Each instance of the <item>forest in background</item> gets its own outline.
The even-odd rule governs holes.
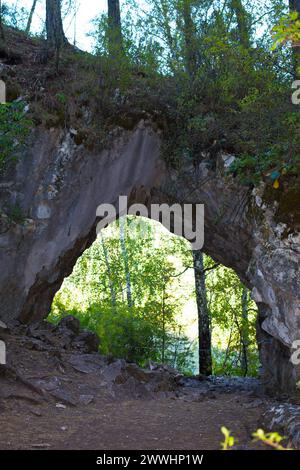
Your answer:
[[[100,353],[136,362],[142,366],[148,365],[149,361],[166,364],[187,374],[198,373],[198,316],[197,312],[193,256],[190,243],[167,232],[159,223],[138,217],[129,216],[109,226],[78,261],[73,272],[56,295],[49,319],[55,323],[60,321],[63,316],[72,315],[80,319],[82,325],[98,334],[101,339]],[[204,257],[205,283],[205,292],[198,293],[205,300],[211,336],[212,372],[218,375],[258,375],[258,356],[255,333],[256,307],[250,296],[233,271],[215,263],[208,257]],[[199,307],[200,323],[202,311]]]

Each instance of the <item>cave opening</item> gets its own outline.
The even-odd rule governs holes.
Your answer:
[[[54,298],[47,321],[56,324],[66,317],[72,316],[78,319],[83,327],[97,334],[100,339],[99,353],[125,360],[146,368],[161,364],[172,368],[187,376],[206,375],[258,377],[260,366],[256,335],[257,308],[248,290],[233,271],[201,253],[203,270],[198,272],[195,262],[201,251],[193,251],[190,241],[169,232],[161,223],[141,216],[125,216],[102,230],[94,242],[78,259],[70,276],[66,277]]]

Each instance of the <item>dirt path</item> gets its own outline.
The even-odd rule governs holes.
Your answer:
[[[220,430],[222,425],[228,427],[236,437],[240,448],[253,448],[251,433],[257,429],[261,415],[268,405],[268,401],[258,396],[258,381],[251,379],[217,379],[201,380],[183,378],[175,371],[160,367],[156,370],[145,370],[124,361],[100,356],[93,337],[79,331],[75,331],[74,320],[70,320],[57,328],[45,323],[34,327],[23,327],[4,333],[2,337],[7,346],[8,364],[0,370],[0,449],[94,449],[103,450],[118,449],[150,450],[219,449],[222,438]]]
[[[249,403],[249,394],[217,394],[215,399],[205,399],[201,402],[190,401],[188,396],[177,399],[139,400],[105,403],[98,399],[93,405],[77,408],[57,408],[55,404],[44,406],[25,405],[16,399],[10,405],[12,409],[0,412],[0,449],[134,449],[138,450],[157,449],[181,450],[186,449],[219,449],[222,436],[220,430],[222,425],[226,425],[238,439],[239,446],[243,448],[251,448],[251,432],[257,429],[260,417],[264,409],[263,404],[256,405],[256,400]]]

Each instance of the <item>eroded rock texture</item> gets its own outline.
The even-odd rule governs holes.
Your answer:
[[[287,226],[274,221],[276,207],[263,201],[264,187],[254,190],[240,186],[236,180],[226,174],[226,168],[234,157],[220,154],[213,171],[205,155],[199,158],[200,163],[183,167],[179,170],[167,169],[160,156],[160,136],[152,130],[151,123],[141,122],[133,131],[117,130],[110,136],[111,144],[100,153],[90,153],[81,145],[76,145],[72,131],[36,131],[31,147],[18,164],[16,171],[4,177],[0,184],[1,208],[17,208],[22,214],[23,221],[2,214],[0,229],[0,270],[1,318],[9,322],[15,319],[30,323],[47,316],[54,295],[60,287],[64,278],[70,274],[77,259],[96,237],[96,207],[102,203],[117,203],[119,195],[128,195],[131,202],[151,203],[156,202],[205,204],[205,252],[221,263],[234,269],[246,285],[253,290],[253,296],[260,308],[258,335],[265,385],[271,391],[290,391],[295,387],[297,371],[290,361],[293,342],[300,338],[300,283],[299,276],[300,234],[286,230]]]
[[[264,413],[262,423],[264,425],[270,430],[274,432],[281,432],[284,437],[285,435],[288,439],[288,446],[293,449],[300,449],[300,410],[299,405],[297,406],[287,403],[282,404],[277,404],[272,406]]]

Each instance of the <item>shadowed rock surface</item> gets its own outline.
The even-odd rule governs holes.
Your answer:
[[[270,430],[274,432],[281,432],[283,436],[288,436],[289,440],[289,444],[291,448],[296,449],[300,449],[300,415],[299,398],[298,400],[298,405],[294,405],[290,403],[277,404],[272,406],[267,410],[263,416],[262,424],[267,425]]]
[[[296,370],[289,361],[293,342],[300,337],[299,320],[299,266],[300,248],[296,237],[284,238],[281,225],[274,221],[275,209],[266,205],[261,208],[257,192],[241,187],[230,177],[225,177],[222,155],[216,173],[208,170],[204,160],[198,167],[182,168],[180,172],[168,170],[160,159],[160,136],[151,130],[151,123],[142,122],[131,132],[120,130],[110,149],[98,154],[88,154],[82,146],[76,146],[69,131],[37,132],[34,138],[33,146],[18,165],[15,173],[1,190],[2,200],[21,201],[22,209],[27,216],[23,224],[11,222],[0,235],[1,261],[0,285],[2,302],[1,317],[6,321],[17,319],[27,323],[39,320],[48,315],[53,298],[64,278],[70,274],[77,259],[96,237],[96,207],[102,203],[117,204],[119,194],[128,195],[130,202],[144,203],[149,206],[153,202],[205,203],[205,251],[217,261],[234,269],[246,285],[253,290],[253,297],[258,304],[260,311],[258,326],[259,345],[266,386],[270,390],[293,390],[296,382]]]

